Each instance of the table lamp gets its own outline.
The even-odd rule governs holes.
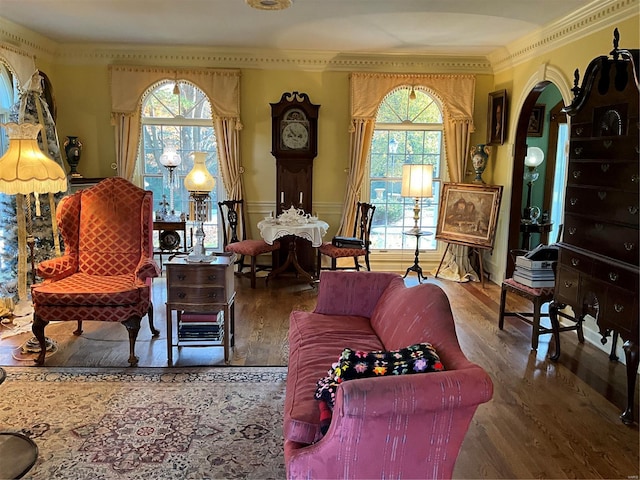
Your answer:
[[[177,177],[173,171],[181,164],[181,158],[176,149],[175,145],[169,142],[165,147],[158,161],[163,167],[167,169],[168,173],[166,184],[169,189],[169,211],[168,218],[163,218],[167,221],[178,221],[178,219],[175,215],[174,202],[174,189],[178,186],[176,181]]]
[[[523,178],[527,184],[527,189],[528,187],[526,205],[524,215],[525,219],[530,220],[531,199],[532,185],[539,177],[539,173],[535,169],[544,162],[544,152],[538,147],[527,147],[527,157],[526,155],[524,162],[526,168],[524,173]]]
[[[0,159],[0,192],[9,195],[23,195],[27,197],[27,202],[30,207],[30,194],[55,193],[67,190],[67,175],[61,166],[42,152],[37,142],[37,137],[43,127],[41,124],[23,123],[7,123],[2,125],[7,131],[9,138],[9,146],[5,154]],[[33,250],[35,242],[33,235],[31,214],[29,209],[26,234],[27,244],[30,251],[33,280],[35,283],[35,271]],[[17,202],[19,207],[22,203],[20,197]],[[35,204],[38,212],[39,205]],[[50,213],[55,217],[55,212]],[[19,210],[18,215],[22,214]]]
[[[186,189],[190,194],[190,198],[193,208],[190,209],[190,216],[196,224],[196,231],[195,235],[196,241],[192,251],[186,259],[190,262],[209,262],[214,258],[206,255],[204,244],[205,233],[204,232],[204,222],[209,219],[210,210],[210,198],[209,194],[215,186],[215,179],[208,171],[205,164],[206,152],[194,152],[194,166],[184,179],[184,184]]]
[[[420,215],[420,202],[421,198],[432,197],[433,165],[417,165],[411,164],[409,165],[403,165],[402,174],[402,182],[401,195],[404,197],[412,197],[415,199],[414,210],[414,227],[409,232],[416,232],[420,231],[419,225]]]

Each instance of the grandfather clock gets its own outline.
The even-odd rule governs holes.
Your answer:
[[[284,93],[278,103],[271,103],[272,121],[272,154],[276,159],[276,210],[278,215],[292,206],[303,209],[306,213],[312,213],[312,195],[313,161],[317,154],[317,140],[318,112],[320,105],[312,104],[307,94],[295,92]],[[299,241],[297,254],[300,265],[307,270],[313,271],[315,256],[311,247],[306,241]],[[280,256],[281,261],[286,260],[288,247],[287,242],[283,242],[283,251]]]

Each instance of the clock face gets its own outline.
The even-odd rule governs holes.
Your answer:
[[[287,148],[294,150],[298,150],[307,148],[309,143],[309,135],[308,128],[304,123],[292,122],[293,123],[288,123],[283,127],[281,137],[283,145]]]

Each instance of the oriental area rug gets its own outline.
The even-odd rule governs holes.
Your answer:
[[[286,367],[248,367],[97,369],[63,368],[5,367],[7,378],[0,386],[0,431],[20,432],[31,438],[38,446],[38,461],[24,478],[41,479],[278,479],[285,477],[282,426],[286,373]]]

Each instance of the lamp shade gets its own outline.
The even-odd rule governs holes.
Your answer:
[[[402,174],[402,184],[401,195],[405,197],[410,197],[423,198],[432,196],[433,165],[403,165]]]
[[[167,145],[164,149],[162,154],[159,159],[159,163],[163,166],[167,168],[174,168],[178,167],[181,163],[181,158],[176,149],[175,145]]]
[[[215,186],[215,179],[208,171],[205,164],[206,154],[205,152],[194,152],[194,165],[191,171],[187,175],[184,180],[185,188],[190,192],[198,192],[207,193],[213,190]]]
[[[528,147],[527,151],[527,155],[524,161],[526,167],[536,168],[543,163],[544,157],[544,152],[538,147]]]
[[[37,136],[43,126],[39,124],[24,123],[20,124],[14,123],[1,124],[7,131],[10,141],[8,150],[0,159],[0,192],[11,195],[20,194],[27,195],[31,193],[55,193],[67,190],[67,175],[61,166],[42,152],[37,143]]]

